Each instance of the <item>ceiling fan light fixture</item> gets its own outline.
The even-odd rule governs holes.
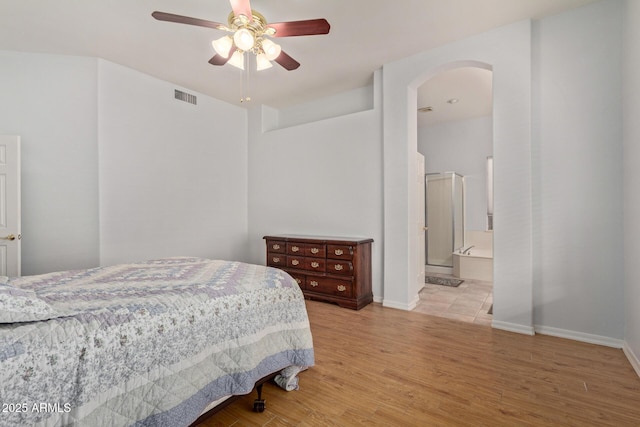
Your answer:
[[[233,39],[228,35],[220,38],[216,40],[212,41],[212,45],[215,51],[220,55],[226,58],[228,58],[231,49],[233,45]]]
[[[280,46],[269,39],[264,38],[262,42],[262,48],[265,54],[266,58],[270,61],[275,60],[280,55],[282,50]]]
[[[249,29],[245,28],[240,28],[235,32],[233,36],[233,40],[236,46],[240,49],[244,51],[248,51],[252,49],[255,44],[255,40],[254,35]]]
[[[257,71],[261,71],[272,67],[273,65],[269,60],[264,53],[261,53],[256,56],[256,65]]]
[[[250,56],[244,56],[253,54],[256,58],[256,68],[263,70],[271,67],[276,63],[288,71],[296,70],[301,64],[283,51],[281,47],[266,37],[286,37],[328,34],[331,26],[325,18],[272,23],[270,26],[264,16],[251,8],[250,0],[229,0],[232,9],[227,18],[227,25],[217,22],[170,13],[155,11],[151,14],[154,19],[161,21],[198,26],[228,32],[227,36],[211,42],[216,54],[209,59],[208,63],[215,66],[221,66],[228,63],[243,70],[245,69],[245,61],[253,62]]]
[[[240,51],[236,50],[231,56],[231,57],[228,62],[231,65],[242,70],[244,70],[244,53]]]

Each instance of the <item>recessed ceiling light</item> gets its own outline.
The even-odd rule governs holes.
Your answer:
[[[446,101],[450,104],[454,104],[459,102],[459,99],[455,98],[452,98]]]

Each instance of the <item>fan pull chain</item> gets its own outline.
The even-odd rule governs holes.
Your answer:
[[[250,69],[252,64],[250,64],[251,59],[251,55],[244,53],[245,57],[245,68],[242,73],[241,78],[241,96],[240,103],[246,102],[250,102],[251,98],[249,94]]]

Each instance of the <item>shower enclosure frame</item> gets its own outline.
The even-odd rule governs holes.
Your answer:
[[[456,237],[456,218],[457,214],[456,203],[456,192],[455,177],[460,178],[461,188],[461,195],[462,201],[460,209],[460,216],[461,226],[460,230],[461,244],[461,248],[464,244],[464,239],[465,229],[464,225],[465,203],[465,189],[464,176],[458,173],[451,171],[446,172],[426,173],[424,178],[425,180],[425,204],[424,208],[425,226],[425,263],[427,266],[438,267],[453,268],[453,254],[457,248],[455,247]],[[428,199],[428,191],[429,185],[428,178],[437,176],[445,177],[450,176],[452,180],[450,201],[451,205],[451,265],[445,264],[429,264],[429,232]]]

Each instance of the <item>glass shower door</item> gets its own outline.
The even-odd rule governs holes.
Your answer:
[[[427,265],[453,267],[453,251],[463,245],[464,238],[463,221],[463,178],[455,173],[443,173],[439,174],[426,174],[426,221],[427,225],[426,252]]]

